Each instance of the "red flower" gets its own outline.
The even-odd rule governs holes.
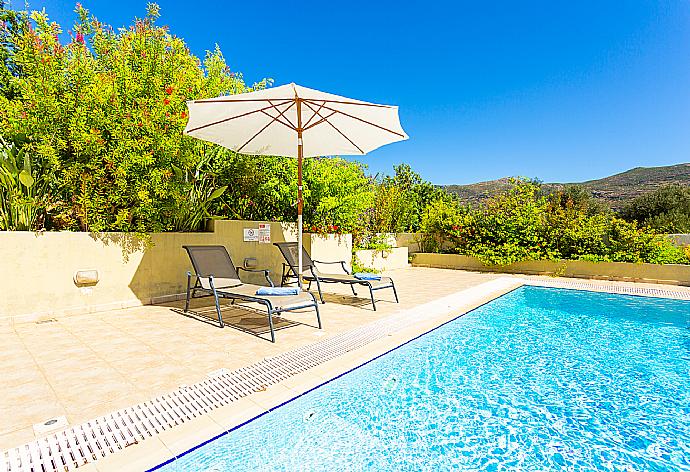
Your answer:
[[[82,33],[78,32],[76,34],[76,42],[83,44],[84,42],[84,37]]]
[[[169,95],[173,93],[173,88],[172,86],[168,86],[165,90],[165,92]]]
[[[180,118],[184,118],[183,119],[187,117],[187,113],[183,111],[180,116],[182,117]]]
[[[163,102],[164,102],[165,105],[169,105],[170,104],[170,100],[167,98],[165,98]]]

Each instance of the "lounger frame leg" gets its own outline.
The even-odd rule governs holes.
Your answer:
[[[373,292],[373,288],[371,284],[369,283],[365,284],[368,286],[370,292],[370,296],[374,312],[375,310],[376,312],[376,306],[374,297]]]
[[[190,301],[191,281],[192,276],[191,272],[187,272],[187,282],[186,299],[184,311],[186,314],[189,310]]]
[[[271,340],[272,343],[275,343],[275,337],[274,326],[272,316],[274,313],[274,311],[270,302],[267,301],[263,303],[265,305],[267,309],[269,326],[270,330]]]
[[[397,303],[399,303],[399,299],[397,294],[397,290],[396,289],[393,281],[391,279],[391,286],[393,290],[396,302]]]
[[[354,284],[349,284],[349,285],[354,296],[357,296],[357,292],[355,291]]]
[[[322,304],[325,304],[325,301],[323,297],[321,286],[320,282],[318,277],[315,277],[315,279],[317,286],[318,291],[320,300]]]
[[[222,315],[220,307],[219,299],[214,283],[212,275],[209,279],[211,289],[214,297],[216,310],[217,311],[219,326],[221,328],[225,327],[224,326]]]
[[[314,294],[310,293],[314,302],[314,308],[316,312],[317,320],[319,329],[322,329],[322,324],[320,316],[320,312],[319,310],[318,303]]]

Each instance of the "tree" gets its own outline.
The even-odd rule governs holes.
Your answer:
[[[78,17],[68,45],[59,42],[60,26],[49,20],[45,12],[33,12],[29,15],[13,14],[16,25],[6,30],[3,74],[11,78],[4,90],[0,113],[0,134],[6,137],[27,136],[22,151],[37,163],[36,167],[56,177],[49,187],[46,206],[53,228],[104,231],[153,231],[198,229],[200,219],[191,217],[223,185],[206,167],[210,145],[182,135],[186,119],[186,100],[248,91],[267,86],[268,80],[247,87],[240,74],[231,73],[219,49],[208,53],[203,62],[191,54],[183,41],[155,23],[159,13],[157,5],[149,4],[146,17],[129,28],[116,31],[100,22],[78,4],[75,11]],[[231,160],[236,156],[223,149],[224,156]]]
[[[642,226],[647,226],[658,232],[665,233],[690,233],[690,187],[678,185],[669,185],[660,188],[650,193],[637,197],[621,209],[620,216],[627,221],[635,222]]]
[[[413,171],[409,164],[394,165],[394,174],[390,176],[384,176],[378,183],[375,190],[374,205],[371,211],[372,216],[370,224],[374,232],[414,232],[420,230],[424,209],[433,201],[438,200],[451,201],[453,197],[424,179],[417,172]]]

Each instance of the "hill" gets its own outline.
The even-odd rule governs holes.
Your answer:
[[[614,209],[618,209],[628,201],[638,196],[652,191],[662,186],[670,184],[690,185],[690,163],[685,163],[670,166],[650,167],[637,167],[624,172],[599,179],[576,183],[546,183],[542,185],[548,190],[554,190],[570,185],[580,185],[589,189],[594,197],[605,202]],[[507,189],[510,185],[510,178],[501,178],[501,179],[465,185],[453,185],[441,186],[447,191],[458,195],[461,200],[467,203],[477,203],[500,191]]]

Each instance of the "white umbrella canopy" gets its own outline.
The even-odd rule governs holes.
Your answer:
[[[190,113],[185,134],[221,145],[241,154],[298,157],[297,132],[302,127],[303,157],[313,157],[333,155],[363,155],[383,145],[409,138],[400,125],[398,107],[370,103],[323,92],[293,84],[253,92],[187,102]]]
[[[189,119],[184,134],[220,145],[241,154],[293,157],[298,158],[298,248],[302,248],[302,158],[337,155],[363,155],[386,144],[409,139],[400,124],[397,106],[382,105],[352,99],[300,86],[293,83],[281,86],[253,92],[192,101],[188,101]],[[298,283],[302,288],[302,250],[298,249],[299,260]]]

